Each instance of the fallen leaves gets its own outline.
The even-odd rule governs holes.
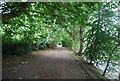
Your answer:
[[[2,65],[3,65],[3,69],[12,67],[12,66],[20,63],[21,64],[27,64],[28,63],[27,60],[31,58],[33,55],[31,54],[25,54],[27,55],[12,57],[14,58],[9,58],[5,60],[3,60]]]
[[[28,62],[26,60],[25,62],[23,61],[22,60],[21,64],[28,64]]]
[[[35,79],[38,79],[39,77],[40,76],[35,76]]]
[[[21,77],[19,77],[19,79],[24,79]]]

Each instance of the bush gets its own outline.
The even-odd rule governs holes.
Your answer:
[[[44,43],[38,44],[36,43],[32,45],[32,51],[44,50],[45,49],[49,48],[49,45],[47,44],[42,44]]]
[[[33,51],[43,50],[49,48],[48,44],[42,44],[44,43],[39,44],[35,44],[21,43],[3,43],[2,48],[2,55],[3,53],[2,57],[3,59],[16,56],[27,54]]]
[[[8,57],[12,57],[21,55],[29,53],[32,51],[32,47],[31,49],[32,45],[31,44],[23,43],[3,43],[2,48],[2,52],[3,56],[2,54],[3,59]]]
[[[63,41],[62,42],[62,46],[65,47],[70,48],[68,49],[72,50],[72,42],[69,40],[65,40]]]

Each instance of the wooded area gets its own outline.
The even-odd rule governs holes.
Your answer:
[[[10,2],[4,3],[6,2],[1,2],[0,5],[2,5],[2,26],[0,27],[2,38],[2,54],[3,59],[15,57],[21,55],[27,54],[33,51],[36,51],[55,47],[62,44],[63,47],[66,47],[73,51],[77,55],[79,55],[83,57],[87,61],[95,66],[101,68],[99,69],[104,70],[103,75],[104,77],[106,72],[112,74],[112,72],[114,76],[118,76],[118,64],[120,53],[120,28],[118,25],[118,17],[119,19],[118,10],[118,2],[111,2],[107,3],[107,2],[102,3],[98,2]]]

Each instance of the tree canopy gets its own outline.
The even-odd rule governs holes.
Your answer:
[[[104,64],[107,64],[106,65],[103,69],[104,71],[104,76],[106,72],[111,72],[115,70],[117,72],[116,68],[118,65],[119,56],[120,40],[119,41],[120,36],[119,33],[120,29],[117,22],[118,20],[118,10],[117,12],[118,3],[116,2],[111,2],[107,3],[107,2],[102,3],[98,2],[45,2],[8,2],[6,3],[1,3],[2,5],[2,25],[0,28],[2,30],[3,50],[3,55],[4,57],[8,56],[21,55],[20,51],[22,51],[25,53],[31,52],[32,50],[36,50],[45,49],[51,47],[51,44],[53,44],[52,48],[59,44],[61,44],[66,47],[67,47],[72,50],[73,50],[75,54],[77,52],[91,64],[93,64],[98,67],[100,67]],[[12,54],[13,50],[13,48],[15,52],[16,53]],[[6,48],[11,47],[11,49]]]

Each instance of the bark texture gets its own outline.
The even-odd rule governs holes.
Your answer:
[[[79,55],[82,55],[83,47],[83,28],[84,27],[80,26],[80,46]]]

